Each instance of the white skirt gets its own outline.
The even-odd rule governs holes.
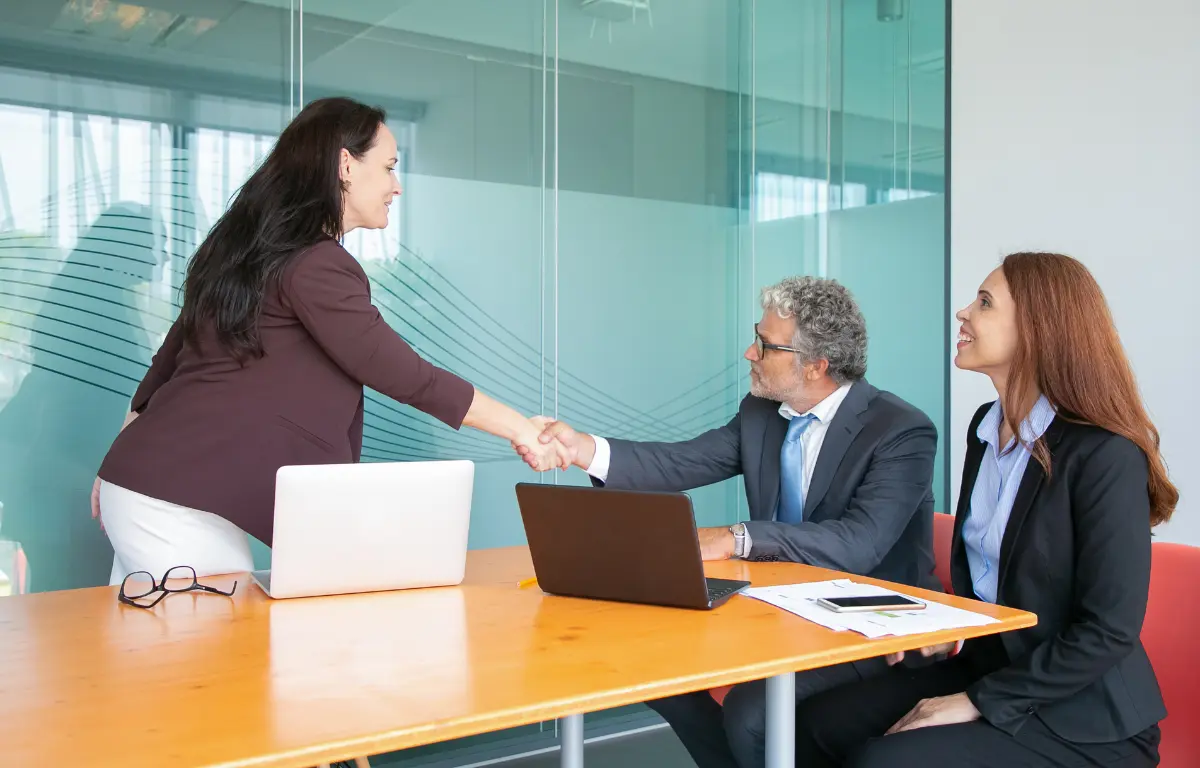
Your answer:
[[[191,566],[200,577],[254,570],[248,535],[237,526],[222,517],[148,497],[102,481],[100,492],[101,518],[115,553],[109,584],[119,585],[130,572],[147,571],[157,580],[174,566]]]

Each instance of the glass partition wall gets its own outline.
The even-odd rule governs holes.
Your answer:
[[[400,146],[402,195],[386,230],[353,233],[345,243],[366,268],[383,315],[421,354],[527,413],[545,413],[604,436],[677,441],[728,422],[749,388],[745,360],[762,286],[794,273],[833,276],[853,289],[866,314],[871,341],[868,378],[925,409],[944,434],[947,397],[945,206],[945,0],[376,0],[207,0],[16,0],[0,4],[0,505],[0,593],[104,584],[112,551],[87,511],[90,485],[140,378],[178,309],[181,279],[192,252],[291,117],[313,98],[340,93],[385,107]],[[512,486],[519,481],[585,483],[582,471],[533,476],[502,441],[470,430],[454,432],[415,411],[369,392],[363,457],[374,462],[468,458],[478,463],[470,546],[504,546],[524,541]],[[739,480],[692,493],[700,525],[730,524],[747,514]],[[614,729],[646,715],[638,708],[588,722]],[[457,749],[493,750],[527,736],[523,730]],[[414,765],[445,759],[443,751],[416,750],[402,758]],[[941,457],[934,488],[940,504],[949,498]]]

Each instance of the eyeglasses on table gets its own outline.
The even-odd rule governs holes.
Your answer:
[[[118,597],[120,603],[144,609],[152,609],[168,595],[198,591],[229,597],[236,592],[237,582],[227,591],[199,583],[196,572],[192,566],[176,566],[169,569],[160,580],[156,580],[148,571],[138,571],[128,574],[122,582]],[[168,581],[179,582],[168,586]]]

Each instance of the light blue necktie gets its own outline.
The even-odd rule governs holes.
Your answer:
[[[812,413],[793,417],[790,421],[781,450],[780,499],[778,510],[777,521],[782,523],[797,524],[803,521],[805,498],[803,486],[803,477],[805,462],[803,442],[801,438],[805,431],[816,418]]]

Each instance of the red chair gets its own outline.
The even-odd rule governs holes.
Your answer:
[[[1152,568],[1148,607],[1140,637],[1153,665],[1169,715],[1161,724],[1162,738],[1160,746],[1161,766],[1171,768],[1195,765],[1200,752],[1200,665],[1196,660],[1196,642],[1200,634],[1200,611],[1195,606],[1192,590],[1200,581],[1200,548],[1158,541],[1152,545]]]
[[[1196,639],[1200,637],[1200,610],[1188,610],[1192,600],[1190,591],[1195,584],[1200,584],[1200,548],[1157,541],[1152,548],[1153,555],[1149,600],[1141,638],[1156,672],[1169,715],[1161,724],[1162,736],[1160,747],[1161,766],[1168,768],[1194,765],[1200,750],[1200,665],[1195,660]],[[935,572],[948,594],[952,592],[949,564],[954,523],[953,515],[934,514]]]
[[[935,573],[947,594],[953,594],[950,563],[954,525],[954,518],[951,514],[934,513],[933,544],[935,559]]]

